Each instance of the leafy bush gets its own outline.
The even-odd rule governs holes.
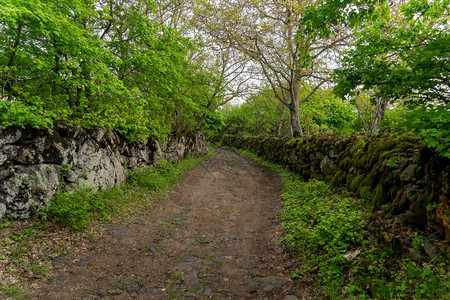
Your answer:
[[[106,204],[103,198],[96,196],[93,191],[93,188],[85,188],[79,189],[74,193],[72,195],[65,192],[58,192],[53,199],[50,207],[46,211],[49,217],[58,223],[71,228],[74,230],[79,230],[87,227],[90,221],[93,217],[104,216],[106,215]]]

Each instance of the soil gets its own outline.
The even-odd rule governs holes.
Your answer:
[[[183,174],[181,181],[175,185],[166,198],[156,204],[148,211],[132,221],[99,224],[90,235],[85,233],[76,242],[66,243],[60,254],[52,257],[51,268],[45,277],[36,279],[28,284],[26,291],[32,299],[228,299],[310,299],[313,292],[312,282],[294,281],[289,277],[298,266],[293,252],[278,242],[283,233],[278,218],[281,207],[280,194],[283,187],[277,173],[229,150],[215,149],[215,156]]]

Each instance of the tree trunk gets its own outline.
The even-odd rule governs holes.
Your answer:
[[[290,122],[292,129],[292,135],[294,138],[303,136],[303,132],[300,121],[299,116],[299,96],[300,84],[298,83],[294,83],[291,89],[291,100],[289,110],[290,108]]]
[[[378,122],[384,119],[385,112],[390,102],[390,99],[386,98],[382,98],[380,97],[376,99],[376,103],[373,114],[373,118],[371,124],[370,130],[372,135],[378,133],[379,129]]]
[[[282,135],[282,131],[284,124],[285,115],[286,111],[286,106],[283,105],[283,109],[279,122],[277,129],[277,136],[281,136]]]

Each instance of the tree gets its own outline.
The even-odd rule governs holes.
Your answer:
[[[301,21],[310,31],[320,36],[330,36],[333,32],[328,28],[332,25],[343,24],[354,32],[354,41],[344,54],[341,64],[334,72],[334,78],[337,85],[335,91],[342,96],[353,96],[362,91],[371,92],[373,100],[376,104],[372,127],[375,132],[378,121],[383,119],[384,112],[389,103],[393,101],[403,100],[410,105],[430,108],[436,105],[447,105],[450,94],[448,79],[450,67],[449,9],[450,2],[446,0],[421,0],[392,2],[382,1],[360,0],[362,1],[321,1],[319,5],[308,9],[308,12]],[[337,10],[340,14],[330,13]]]
[[[195,124],[205,110],[193,93],[185,93],[192,85],[202,89],[198,74],[202,71],[201,65],[189,60],[189,54],[198,50],[198,44],[183,36],[172,27],[159,23],[154,17],[154,2],[147,0],[98,0],[94,1],[76,0],[55,1],[17,0],[0,0],[0,82],[1,86],[0,121],[2,126],[30,124],[35,127],[50,126],[53,119],[67,120],[85,127],[102,126],[115,130],[132,140],[152,135],[163,140],[174,128],[174,120],[183,114],[183,119]]]
[[[409,110],[406,114],[407,119],[417,121],[409,127],[423,135],[428,145],[436,148],[443,156],[450,156],[450,135],[448,129],[448,112],[450,108],[450,86],[449,82],[450,62],[450,47],[449,0],[412,0],[404,3],[366,0],[356,2],[366,8],[361,15],[351,7],[355,5],[350,1],[322,1],[320,5],[309,9],[308,19],[301,21],[310,26],[310,30],[320,35],[332,34],[317,21],[321,19],[323,24],[345,23],[354,30],[355,41],[343,56],[342,64],[333,72],[337,85],[335,90],[339,95],[346,96],[370,92],[376,103],[375,110],[379,114],[374,117],[374,123],[382,119],[388,103],[405,103]],[[344,12],[344,17],[337,19],[329,12],[337,7]],[[320,17],[314,17],[318,11]],[[350,18],[354,22],[347,22]]]
[[[290,110],[290,122],[294,136],[302,136],[303,132],[299,117],[299,111],[300,105],[308,101],[320,87],[329,81],[330,70],[328,66],[333,59],[333,54],[345,41],[348,37],[344,34],[335,36],[331,39],[311,39],[309,35],[297,34],[298,20],[310,2],[295,1],[226,1],[202,0],[196,10],[197,24],[219,43],[229,45],[245,54],[258,64],[262,73],[271,87],[277,99]],[[308,94],[300,99],[300,91],[302,89],[308,88]]]
[[[270,86],[266,86],[255,93],[246,98],[245,102],[238,106],[227,107],[223,111],[225,119],[225,132],[236,134],[265,135],[280,135],[283,131],[284,135],[289,135],[289,128],[284,126],[285,122],[280,122],[280,116],[285,107],[280,101],[274,101],[275,96]],[[308,136],[333,133],[350,135],[354,132],[353,128],[356,117],[353,105],[335,96],[332,91],[322,88],[317,91],[308,102],[304,104],[300,114],[300,119],[304,125],[304,133]],[[303,91],[303,97],[308,91]]]
[[[421,0],[415,0],[401,6],[401,18],[393,21],[389,14],[370,22],[365,22],[356,33],[356,40],[352,48],[347,51],[343,59],[342,66],[335,71],[338,92],[342,95],[351,94],[359,89],[374,90],[374,97],[397,99],[405,99],[412,104],[423,105],[428,102],[438,101],[444,103],[448,103],[450,94],[448,79],[450,68],[450,29],[448,21],[450,1],[435,0],[431,1]]]

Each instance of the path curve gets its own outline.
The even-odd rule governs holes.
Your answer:
[[[53,261],[52,274],[53,280],[37,287],[31,293],[33,299],[295,299],[286,295],[295,295],[299,299],[307,299],[306,292],[289,278],[293,264],[278,242],[281,235],[281,228],[277,221],[281,206],[279,197],[282,187],[279,177],[271,170],[256,164],[248,159],[228,150],[215,149],[215,156],[183,174],[181,181],[168,193],[168,197],[155,206],[134,224],[103,225],[103,238],[83,246],[80,251],[59,257]]]

